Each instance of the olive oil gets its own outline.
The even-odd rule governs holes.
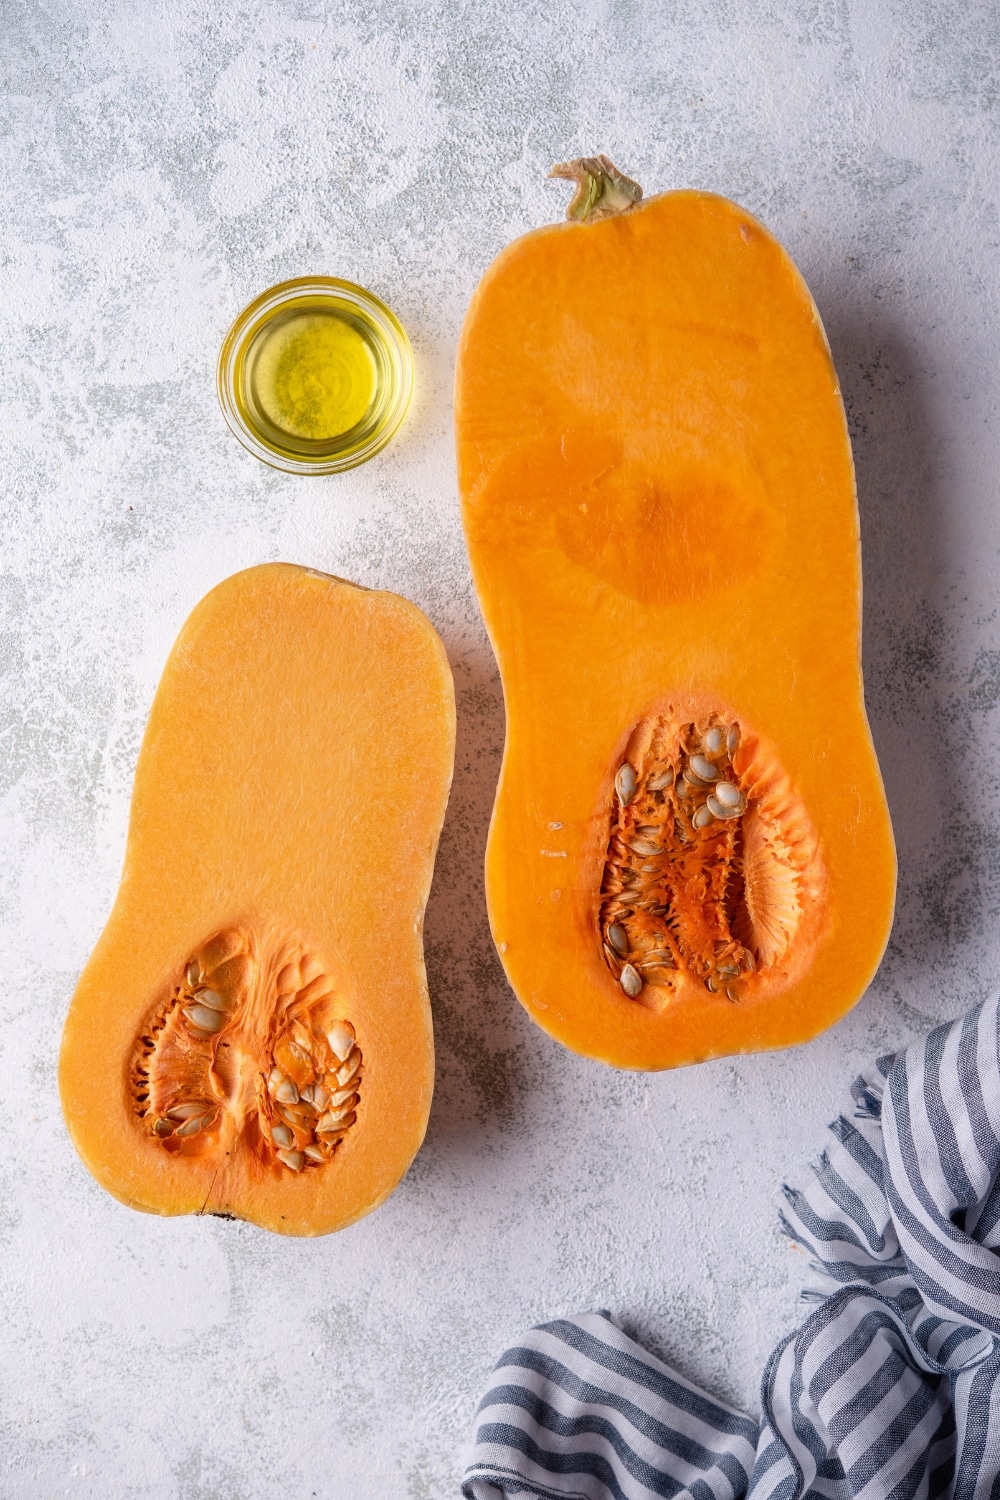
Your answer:
[[[339,438],[362,420],[370,408],[376,392],[378,375],[377,361],[363,334],[333,311],[291,312],[277,317],[259,333],[247,361],[247,385],[256,406],[276,429],[294,438],[321,441]]]
[[[309,278],[282,284],[257,299],[239,317],[224,342],[219,365],[219,395],[226,421],[246,448],[274,466],[294,472],[326,473],[360,464],[387,443],[403,418],[412,388],[412,357],[404,330],[387,307],[364,289],[334,278]]]

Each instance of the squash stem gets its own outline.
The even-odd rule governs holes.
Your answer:
[[[639,184],[619,171],[605,154],[592,157],[576,158],[553,166],[548,177],[566,179],[576,183],[576,190],[566,210],[566,219],[589,222],[622,214],[632,209],[642,197],[642,189]]]

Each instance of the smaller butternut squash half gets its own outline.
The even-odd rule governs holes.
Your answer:
[[[394,593],[370,591],[301,567],[274,563],[237,574],[213,590],[193,611],[172,650],[154,701],[137,765],[123,877],[111,916],[78,984],[65,1024],[59,1082],[69,1132],[84,1162],[105,1189],[131,1206],[160,1214],[227,1213],[286,1234],[320,1234],[345,1226],[378,1205],[400,1181],[423,1139],[433,1087],[433,1042],[422,949],[422,922],[452,771],[454,732],[453,683],[442,643],[420,610]]]
[[[859,527],[850,447],[836,375],[816,307],[791,260],[765,228],[736,204],[702,191],[676,191],[648,200],[603,157],[555,169],[579,183],[569,223],[530,233],[500,253],[475,292],[461,336],[455,392],[459,481],[473,576],[503,681],[508,733],[487,851],[487,898],[494,937],[513,989],[539,1025],[574,1050],[623,1067],[652,1069],[805,1041],[839,1018],[864,992],[886,944],[894,903],[895,855],[886,801],[866,719],[861,675]]]

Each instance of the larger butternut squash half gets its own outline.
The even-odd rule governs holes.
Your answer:
[[[273,563],[240,573],[213,590],[193,611],[174,646],[155,697],[138,761],[123,876],[113,912],[75,990],[59,1059],[62,1102],[72,1140],[97,1180],[123,1202],[155,1213],[228,1213],[287,1234],[318,1234],[347,1225],[380,1203],[399,1182],[423,1139],[433,1086],[433,1040],[422,953],[422,920],[452,772],[454,717],[453,683],[441,641],[419,609],[392,593],[369,591],[301,567]]]
[[[869,984],[886,942],[894,904],[895,854],[884,793],[866,718],[861,674],[859,527],[850,447],[836,374],[815,304],[790,258],[761,224],[734,203],[704,192],[679,190],[639,203],[640,191],[601,157],[556,169],[578,182],[569,223],[529,233],[500,254],[477,288],[462,331],[456,385],[458,467],[464,519],[476,587],[503,680],[508,733],[487,851],[487,896],[494,938],[514,991],[540,1026],[575,1050],[626,1068],[656,1068],[805,1041],[843,1015]]]

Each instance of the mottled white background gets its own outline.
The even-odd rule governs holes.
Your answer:
[[[475,1399],[497,1353],[528,1322],[601,1305],[711,1389],[753,1409],[765,1354],[796,1319],[801,1270],[775,1224],[781,1180],[799,1174],[858,1066],[980,999],[1000,977],[998,369],[1000,11],[985,0],[346,0],[3,1],[0,353],[2,408],[0,599],[0,1494],[19,1500],[425,1499],[454,1495]],[[457,512],[451,443],[451,369],[462,309],[488,261],[511,236],[561,215],[568,188],[544,180],[552,160],[603,148],[650,190],[688,184],[732,194],[776,230],[805,273],[826,320],[851,417],[863,514],[867,691],[902,857],[899,918],[873,990],[836,1030],[803,1049],[650,1077],[618,1074],[567,1054],[532,1027],[506,987],[487,932],[479,873],[503,733],[502,696],[470,586]],[[242,1224],[140,1217],[103,1195],[77,1161],[62,1125],[54,1078],[58,1037],[71,990],[110,907],[122,858],[131,774],[146,713],[167,648],[194,601],[232,570],[280,557],[407,593],[427,610],[446,640],[459,687],[458,770],[426,927],[440,1061],[426,1147],[396,1196],[364,1223],[319,1243],[285,1242]],[[358,278],[396,307],[415,342],[419,390],[405,432],[387,452],[354,474],[309,480],[269,472],[231,439],[216,406],[213,364],[234,313],[271,282],[312,271]]]

